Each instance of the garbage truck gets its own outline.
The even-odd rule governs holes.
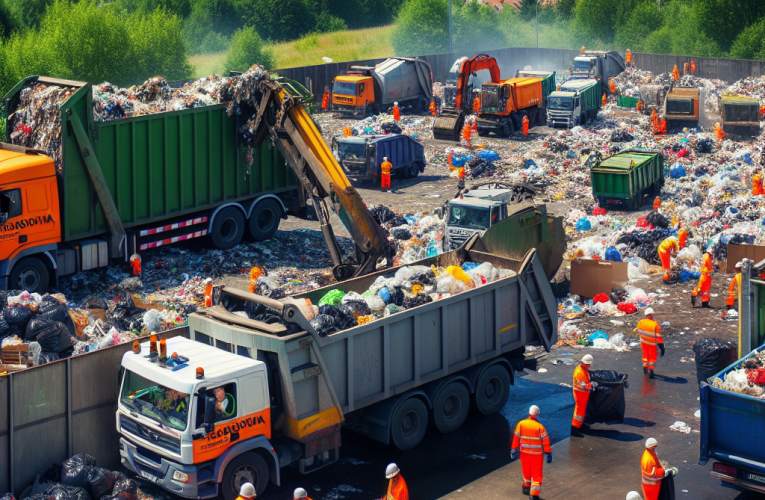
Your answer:
[[[760,133],[760,104],[759,99],[738,95],[726,95],[720,97],[721,122],[722,130],[727,134],[745,136],[758,136]]]
[[[307,311],[330,291],[363,293],[377,279],[393,278],[402,268],[389,269],[279,301],[225,286],[215,290],[213,306],[189,316],[190,339],[138,343],[122,357],[121,395],[116,416],[121,462],[130,471],[180,497],[237,499],[242,483],[252,483],[259,499],[269,483],[281,485],[281,469],[290,466],[305,474],[337,461],[341,444],[341,427],[406,451],[421,443],[430,424],[445,434],[462,427],[471,408],[486,416],[500,412],[508,400],[515,370],[522,369],[525,345],[539,345],[548,350],[557,340],[557,304],[537,253],[532,248],[519,261],[489,254],[477,236],[458,250],[410,264],[414,266],[461,266],[466,263],[489,263],[502,273],[494,281],[321,337],[307,317]],[[267,311],[268,323],[250,317],[256,311]]]
[[[416,113],[426,112],[433,96],[433,77],[431,69],[427,62],[417,58],[395,57],[373,66],[354,66],[344,75],[338,75],[332,81],[332,111],[361,118],[387,111],[397,102],[401,109],[409,109]]]
[[[660,195],[662,187],[665,181],[664,174],[664,157],[661,152],[642,148],[633,148],[616,154],[601,160],[598,153],[590,157],[587,162],[590,167],[590,173],[593,197],[597,200],[600,207],[609,209],[622,208],[629,210],[636,210],[641,208],[646,201]]]
[[[3,99],[8,128],[0,148],[0,289],[21,289],[42,293],[61,276],[110,265],[113,258],[128,259],[132,254],[184,240],[206,237],[219,249],[230,249],[241,241],[245,232],[257,240],[269,239],[289,213],[303,215],[306,203],[297,179],[276,148],[267,143],[252,151],[253,165],[247,165],[247,150],[239,143],[237,130],[245,121],[240,117],[227,115],[225,104],[214,105],[102,122],[94,122],[92,84],[33,75],[19,82]],[[9,144],[17,120],[15,116],[22,91],[35,84],[64,87],[73,92],[57,111],[61,122],[61,159],[58,168],[45,152]]]
[[[572,79],[596,79],[605,83],[605,87],[604,91],[608,92],[609,90],[607,83],[611,77],[614,77],[626,70],[626,64],[622,55],[616,51],[586,51],[575,57],[572,63],[570,75]]]
[[[392,171],[393,175],[399,178],[414,178],[424,171],[426,163],[424,145],[415,139],[405,134],[378,135],[363,136],[333,137],[332,142],[332,148],[333,154],[340,164],[346,174],[351,178],[367,180],[380,180],[382,162],[386,156],[393,166]]]
[[[602,104],[601,82],[594,79],[584,79],[582,80],[569,80],[561,85],[560,89],[553,92],[549,95],[547,103],[547,127],[555,127],[561,125],[567,128],[582,125],[597,118],[597,114]]]
[[[523,118],[528,118],[530,128],[544,122],[544,103],[547,97],[546,93],[551,91],[552,86],[543,84],[545,80],[554,80],[554,74],[545,78],[513,78],[501,81],[497,83],[489,82],[483,84],[481,90],[481,112],[477,119],[478,135],[485,136],[492,132],[503,137],[508,137],[517,131],[521,130]]]
[[[679,128],[688,127],[697,127],[699,120],[699,111],[704,109],[703,99],[701,99],[701,93],[699,87],[676,87],[673,82],[665,96],[663,106],[662,114],[667,123],[668,127],[675,127]]]

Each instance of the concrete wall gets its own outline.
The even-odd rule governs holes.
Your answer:
[[[120,467],[115,415],[117,407],[119,371],[122,355],[133,347],[131,342],[119,345],[0,377],[0,492],[11,492],[17,496],[32,482],[54,464],[61,464],[64,460],[77,453],[87,453],[96,458],[98,466],[113,470]],[[169,338],[180,335],[188,337],[188,328],[184,327],[163,333],[159,338]]]
[[[682,73],[684,63],[694,61],[697,67],[696,75],[705,78],[718,79],[732,83],[740,79],[750,76],[758,77],[765,73],[765,61],[739,60],[653,54],[633,53],[633,59],[637,68],[650,71],[655,74],[670,72],[675,64]],[[553,70],[560,71],[568,69],[569,64],[578,53],[578,50],[534,48],[507,48],[485,51],[490,55],[496,58],[499,64],[503,78],[513,77],[518,69]],[[325,86],[331,86],[332,79],[337,75],[346,73],[354,65],[373,66],[386,58],[346,62],[275,70],[279,75],[298,81],[306,86],[317,96],[320,103]],[[475,52],[455,52],[420,56],[430,64],[435,81],[444,82],[451,66],[456,59],[463,56],[472,57]]]

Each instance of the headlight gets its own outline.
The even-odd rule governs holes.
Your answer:
[[[184,483],[188,483],[189,478],[188,474],[178,471],[174,471],[173,476],[173,480],[179,481]]]

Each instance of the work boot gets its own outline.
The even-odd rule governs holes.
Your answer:
[[[709,308],[710,306],[709,307],[709,303],[708,301],[706,302],[702,302],[702,308]]]
[[[695,307],[696,303],[696,296],[692,295],[691,298],[692,307]]]
[[[587,424],[583,424],[581,428],[580,427],[580,431],[584,432],[592,430],[591,429],[591,427]]]
[[[655,379],[654,370],[649,370],[648,374],[648,378],[651,379]]]
[[[733,307],[734,306],[728,305],[726,303],[726,310],[731,310]]]
[[[530,486],[522,486],[522,491],[523,495],[530,495]]]
[[[579,428],[576,427],[572,425],[571,428],[571,436],[574,437],[584,437]]]
[[[648,373],[648,369],[645,367],[643,367],[643,373],[647,375]]]
[[[537,495],[529,495],[530,500],[540,500],[540,497]]]

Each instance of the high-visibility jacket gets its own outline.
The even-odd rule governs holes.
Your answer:
[[[655,450],[651,449],[645,449],[641,459],[641,463],[642,483],[645,485],[655,485],[660,483],[664,476],[665,472],[656,454]]]
[[[739,293],[741,284],[741,273],[737,273],[731,281],[726,301],[726,305],[733,306],[738,298]]]
[[[667,238],[660,244],[658,249],[659,253],[671,253],[679,251],[679,245],[677,237],[673,236]]]
[[[244,497],[240,495],[241,496],[238,496],[236,500],[252,500],[256,498],[255,496],[251,497]]]
[[[534,418],[530,416],[528,418],[519,422],[516,427],[511,447],[513,449],[520,449],[520,452],[533,455],[541,455],[544,453],[551,453],[550,440],[548,435],[543,425]]]
[[[663,344],[663,339],[660,326],[656,321],[646,318],[644,318],[638,322],[637,327],[635,330],[639,335],[642,344],[655,346],[659,344]]]
[[[711,284],[711,272],[706,266],[702,268],[700,278],[697,286],[692,292],[692,296],[696,297],[700,292],[702,295],[702,302],[709,302],[710,298]]]
[[[708,272],[711,276],[711,274],[713,270],[713,263],[711,255],[708,253],[704,253],[703,256],[703,267],[707,269]]]
[[[381,171],[382,175],[390,175],[392,169],[392,165],[393,164],[388,161],[384,161],[381,165]]]
[[[765,194],[763,187],[763,182],[761,177],[759,174],[755,174],[752,179],[753,183],[753,195],[756,196]]]
[[[386,500],[409,500],[408,488],[401,474],[399,473],[394,477],[390,479],[387,493]]]
[[[589,371],[584,368],[582,363],[575,368],[573,375],[573,389],[576,391],[589,392],[592,390],[592,386]]]

